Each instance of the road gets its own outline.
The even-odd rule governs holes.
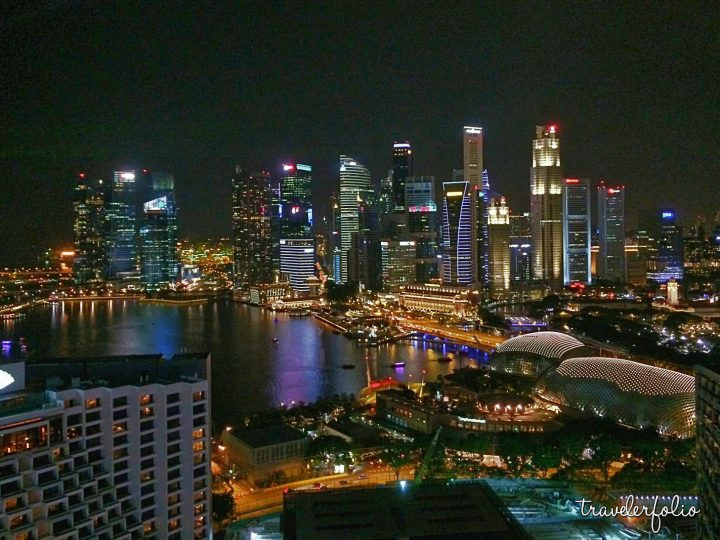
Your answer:
[[[395,471],[389,468],[382,469],[369,469],[353,475],[346,474],[310,479],[265,489],[261,489],[248,492],[244,486],[233,483],[235,488],[234,495],[236,506],[236,514],[235,519],[243,519],[262,516],[262,515],[280,511],[282,507],[283,494],[286,489],[314,489],[314,485],[318,482],[327,487],[338,488],[346,488],[362,486],[370,486],[396,482]],[[401,468],[399,480],[412,480],[414,476],[414,465]],[[340,484],[343,480],[346,484]]]
[[[403,330],[424,332],[441,338],[445,338],[460,344],[491,351],[508,339],[507,338],[476,330],[467,331],[452,327],[448,327],[435,321],[423,319],[405,319],[398,323]]]

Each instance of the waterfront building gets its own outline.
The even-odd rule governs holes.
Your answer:
[[[700,511],[698,518],[698,537],[703,540],[720,539],[720,372],[703,366],[695,366],[695,395],[697,464]]]
[[[384,290],[394,290],[399,287],[413,283],[416,275],[416,245],[414,241],[402,240],[380,240],[382,268],[382,281]]]
[[[564,182],[563,203],[563,221],[564,285],[574,283],[591,284],[591,218],[590,187],[588,179],[572,178],[566,178]]]
[[[177,215],[174,191],[174,178],[172,174],[161,172],[150,172],[146,169],[142,172],[144,199],[142,207],[142,220],[139,227],[140,267],[141,281],[146,290],[151,291],[169,287],[178,280],[179,265]]]
[[[473,187],[468,181],[460,182],[443,182],[443,189],[442,258],[442,280],[444,285],[454,285],[469,286],[475,283],[475,276],[477,244],[474,240],[477,228],[473,219]]]
[[[340,257],[339,272],[335,277],[335,282],[342,283],[349,281],[348,258],[353,242],[353,233],[358,233],[360,229],[360,207],[372,197],[372,191],[369,170],[352,157],[340,155]]]
[[[259,283],[249,285],[247,296],[241,296],[235,295],[236,298],[245,300],[252,305],[259,306],[270,306],[275,302],[284,298],[289,294],[291,286],[289,282],[279,278],[271,283]]]
[[[504,198],[490,200],[488,207],[489,258],[490,278],[490,290],[492,295],[496,296],[510,290],[510,232],[509,209],[506,205]]]
[[[293,292],[297,294],[308,294],[310,290],[308,279],[315,276],[315,243],[313,239],[286,238],[280,240],[280,269],[281,273],[287,275]]]
[[[233,203],[233,260],[234,286],[236,290],[244,289],[253,284],[269,283],[273,281],[271,214],[272,195],[269,172],[264,171],[247,174],[238,166],[232,181]]]
[[[405,186],[406,190],[405,198],[406,204],[408,238],[415,243],[416,249],[415,272],[414,281],[422,283],[438,277],[437,242],[437,207],[434,194],[435,180],[433,176],[407,177]]]
[[[659,212],[659,230],[656,255],[651,258],[649,265],[648,278],[658,283],[664,283],[671,279],[682,280],[684,275],[684,249],[682,227],[676,224],[676,213],[674,209],[666,208]]]
[[[283,172],[278,186],[280,202],[280,225],[279,229],[280,239],[293,238],[301,238],[306,239],[310,238],[313,224],[312,189],[312,166],[295,162],[283,164],[282,168]]]
[[[430,313],[445,313],[459,316],[474,315],[475,311],[470,292],[467,287],[448,286],[431,283],[424,284],[413,284],[403,287],[399,295],[399,305],[405,309]]]
[[[91,181],[86,173],[78,173],[76,180],[73,202],[74,222],[74,250],[73,267],[75,283],[79,285],[85,285],[103,280],[105,276],[106,266],[105,228],[105,219],[104,198],[102,180],[99,180],[95,183]]]
[[[210,409],[210,357],[202,355],[180,355],[168,360],[156,355],[56,360],[52,361],[2,362],[0,370],[14,381],[0,390],[0,503],[0,529],[12,538],[99,539],[163,538],[171,540],[207,538],[211,536]]]
[[[607,186],[602,181],[598,187],[598,217],[599,239],[598,274],[601,278],[622,283],[627,282],[625,251],[625,185]]]
[[[513,288],[529,283],[532,278],[532,249],[529,212],[521,214],[511,214],[509,218],[510,228],[509,246],[510,250],[510,277]]]
[[[310,440],[304,433],[283,424],[261,427],[225,430],[222,435],[222,457],[226,465],[236,467],[241,475],[254,484],[271,483],[280,478],[286,482],[300,479],[306,472],[306,461],[305,456]]]
[[[115,171],[112,182],[108,187],[105,212],[106,218],[106,242],[107,276],[110,280],[126,277],[130,274],[137,272],[137,242],[136,238],[137,200],[137,194],[136,175],[134,171]]]
[[[395,141],[393,145],[392,191],[393,197],[393,210],[396,212],[404,212],[406,208],[406,179],[413,175],[412,160],[412,150],[409,141],[399,142]]]
[[[533,252],[533,278],[546,283],[554,288],[560,288],[563,281],[563,226],[562,175],[560,155],[560,149],[557,126],[553,125],[538,125],[533,143],[532,162],[530,177],[531,196],[530,201],[531,208],[530,215]]]

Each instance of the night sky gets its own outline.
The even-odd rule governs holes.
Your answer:
[[[197,238],[230,234],[230,178],[236,162],[248,169],[273,168],[290,157],[314,166],[316,206],[321,213],[338,181],[337,156],[345,152],[367,165],[377,181],[390,166],[393,139],[409,139],[414,146],[415,172],[449,180],[452,168],[461,166],[461,127],[470,123],[485,128],[485,159],[494,189],[506,195],[513,210],[528,210],[531,145],[535,123],[558,123],[565,174],[626,184],[628,225],[664,205],[677,206],[681,222],[689,225],[699,211],[711,217],[720,209],[720,25],[717,3],[588,3],[530,2],[466,3],[380,2],[278,3],[258,2],[33,2],[3,3],[0,12],[0,267],[29,262],[41,247],[72,243],[72,176],[81,170],[108,179],[113,169],[146,167],[175,173],[182,236]]]

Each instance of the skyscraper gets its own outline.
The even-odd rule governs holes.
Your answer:
[[[415,282],[416,272],[415,268],[416,250],[415,242],[406,240],[384,240],[380,242],[381,249],[382,275],[383,287],[387,290],[394,290],[398,288]]]
[[[308,278],[315,276],[315,243],[314,239],[284,238],[280,240],[280,271],[288,276],[292,290],[297,294],[307,294],[310,290],[308,282]]]
[[[533,249],[533,278],[558,288],[562,285],[563,273],[562,177],[558,134],[556,125],[537,125],[533,146],[530,185],[531,189],[530,206],[531,229]]]
[[[137,196],[136,175],[134,171],[116,171],[106,197],[106,236],[107,278],[112,279],[120,278],[137,271],[137,242],[136,238],[137,228]]]
[[[659,229],[657,249],[657,255],[651,258],[649,266],[648,278],[660,283],[664,283],[673,278],[677,280],[683,279],[684,273],[684,247],[682,231],[682,227],[676,224],[676,211],[671,208],[664,208],[659,213]]]
[[[598,273],[601,278],[623,283],[627,281],[625,255],[625,214],[624,209],[625,187],[620,185],[614,186],[606,186],[602,181],[598,187],[598,219],[599,241]]]
[[[473,231],[477,231],[477,225],[473,220],[472,208],[475,191],[472,185],[466,181],[460,182],[443,182],[443,189],[442,260],[442,278],[443,284],[452,285],[471,285],[475,283],[474,264],[477,260],[474,256],[473,246],[477,246],[473,239]]]
[[[489,255],[490,291],[493,296],[501,294],[509,290],[510,286],[510,232],[509,209],[506,205],[504,198],[490,200],[488,207],[488,225]]]
[[[564,182],[563,205],[563,240],[564,262],[564,284],[579,283],[590,284],[591,280],[591,218],[590,187],[588,179],[566,178]]]
[[[141,192],[143,196],[142,212],[139,230],[140,262],[141,281],[146,289],[152,291],[167,287],[177,280],[179,272],[178,238],[177,227],[177,212],[174,193],[174,178],[172,174],[161,172],[151,172],[144,168],[141,176]]]
[[[408,177],[413,175],[412,164],[412,150],[409,142],[399,142],[395,141],[393,145],[392,191],[393,195],[394,211],[402,212],[406,209],[405,196],[405,184]]]
[[[407,177],[405,187],[406,191],[405,198],[409,239],[415,243],[416,250],[415,273],[414,282],[424,283],[433,278],[437,278],[437,218],[438,214],[434,196],[435,180],[432,176]]]
[[[233,226],[234,286],[236,290],[242,290],[253,284],[271,283],[273,279],[271,212],[272,193],[269,172],[265,171],[247,174],[238,166],[232,180],[233,202]]]
[[[340,252],[340,275],[335,277],[337,282],[342,283],[348,281],[348,252],[352,248],[353,234],[359,231],[360,207],[372,194],[370,175],[368,169],[351,157],[340,155],[340,231],[341,235]]]
[[[280,238],[310,238],[313,221],[312,192],[312,166],[300,163],[286,163],[282,165],[283,173],[279,185],[279,195],[281,203],[280,214],[281,221],[280,230]]]
[[[695,389],[696,401],[695,409],[698,483],[700,510],[698,517],[698,538],[705,540],[720,538],[720,427],[720,372],[701,366],[695,366],[695,377],[696,385]]]
[[[531,281],[532,277],[532,250],[529,213],[511,214],[509,219],[510,223],[510,274],[511,282],[513,286],[525,284]]]
[[[479,287],[487,283],[487,237],[482,234],[487,231],[487,223],[483,223],[484,210],[482,206],[488,202],[482,200],[483,192],[483,132],[481,127],[465,126],[463,130],[463,180],[469,184],[470,202],[470,218],[473,225],[470,229],[472,266],[470,271],[472,276],[471,285]]]
[[[74,212],[74,255],[73,264],[75,283],[79,285],[84,285],[102,280],[105,275],[105,221],[104,199],[101,179],[96,183],[91,182],[86,173],[81,173],[77,175],[77,180],[74,190],[73,208]]]

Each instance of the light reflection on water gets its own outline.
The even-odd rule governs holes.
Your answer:
[[[33,310],[23,319],[4,322],[0,327],[2,339],[26,338],[34,357],[86,356],[161,353],[168,357],[181,352],[210,351],[213,355],[212,383],[214,424],[221,425],[238,421],[251,412],[294,401],[313,401],[322,396],[357,393],[366,383],[366,360],[373,379],[392,376],[401,381],[437,380],[438,375],[451,373],[453,364],[437,363],[450,349],[436,345],[404,342],[372,348],[360,347],[343,336],[336,334],[313,318],[294,318],[227,301],[191,306],[158,305],[129,300],[69,302]],[[406,362],[405,368],[393,369],[391,364],[398,361]],[[346,370],[340,366],[347,363],[356,364],[356,369]]]

